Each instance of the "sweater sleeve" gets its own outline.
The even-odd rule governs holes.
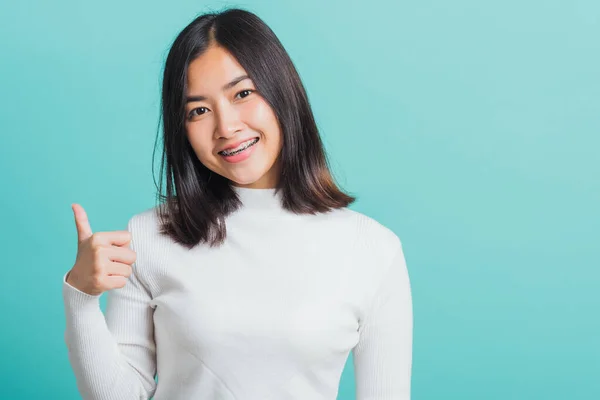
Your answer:
[[[73,287],[66,282],[67,273],[63,277],[63,297],[66,315],[65,341],[67,346],[69,361],[74,372],[79,392],[84,400],[116,400],[149,399],[155,393],[156,353],[153,326],[153,309],[149,304],[151,297],[149,292],[141,282],[136,272],[138,264],[134,263],[132,267],[132,273],[124,287],[106,292],[107,298],[106,313],[102,313],[99,302],[100,296],[92,296]],[[131,231],[131,220],[128,224],[128,230]]]
[[[393,258],[370,307],[359,327],[359,340],[353,351],[353,363],[355,371],[356,395],[356,400],[409,400],[411,384],[413,319],[412,310],[412,298],[409,277],[401,244]]]

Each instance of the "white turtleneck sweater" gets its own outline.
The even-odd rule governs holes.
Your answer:
[[[131,217],[127,226],[132,235],[131,247],[137,254],[132,273],[125,287],[107,292],[106,311],[102,312],[98,296],[89,295],[69,285],[63,275],[63,295],[66,314],[65,341],[79,391],[84,399],[227,400],[334,400],[337,396],[340,378],[349,354],[353,352],[357,400],[406,400],[410,399],[413,323],[410,284],[400,239],[392,231],[364,214],[345,208],[319,215],[295,215],[280,206],[281,195],[270,189],[235,188],[244,206],[226,218],[227,238],[222,247],[197,246],[190,250],[159,234],[154,207]]]

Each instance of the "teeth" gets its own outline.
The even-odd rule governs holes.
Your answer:
[[[254,138],[241,144],[237,148],[220,151],[219,154],[226,155],[231,155],[236,154],[244,150],[257,142],[258,142],[258,138]]]

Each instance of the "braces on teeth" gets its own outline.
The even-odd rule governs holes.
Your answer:
[[[258,138],[248,142],[239,149],[234,151],[231,151],[225,150],[220,153],[226,156],[234,155],[246,149],[257,142],[258,142]]]

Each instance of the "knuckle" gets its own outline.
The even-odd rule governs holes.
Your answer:
[[[101,275],[99,274],[94,274],[92,277],[91,282],[94,288],[101,288],[103,284]]]
[[[95,268],[99,268],[101,266],[103,259],[103,252],[101,248],[97,248],[93,250],[93,258],[94,266]]]
[[[90,243],[94,248],[100,246],[101,238],[98,232],[95,233],[94,232],[90,238]]]

